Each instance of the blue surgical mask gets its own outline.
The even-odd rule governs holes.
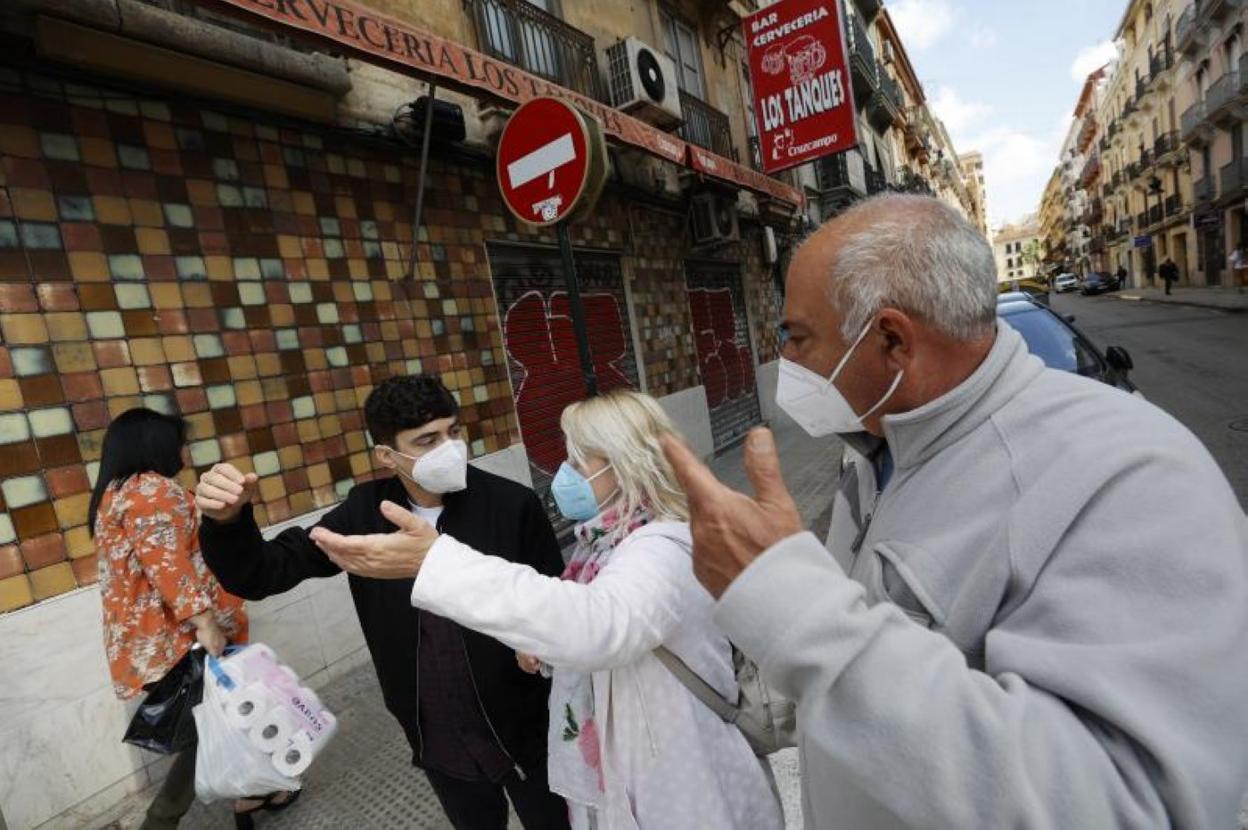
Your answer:
[[[565,518],[573,521],[584,522],[601,512],[590,481],[612,467],[610,463],[590,477],[585,477],[565,460],[561,465],[551,484],[551,491],[560,512]]]

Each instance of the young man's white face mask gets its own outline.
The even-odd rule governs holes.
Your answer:
[[[433,449],[419,457],[410,456],[390,448],[390,452],[395,456],[412,461],[411,472],[396,464],[395,468],[397,472],[415,483],[427,492],[439,494],[461,491],[466,489],[466,477],[468,454],[467,443],[460,439],[450,439],[443,442]]]
[[[866,412],[858,416],[834,382],[871,328],[873,320],[867,324],[846,352],[829,377],[824,377],[784,357],[780,361],[776,400],[777,405],[791,417],[813,437],[820,437],[832,434],[850,434],[865,431],[863,420],[884,405],[894,393],[904,377],[904,371],[899,371],[884,396]]]

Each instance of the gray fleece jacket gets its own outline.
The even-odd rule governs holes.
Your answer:
[[[736,580],[718,603],[715,619],[738,646],[758,661],[768,682],[797,699],[807,828],[1231,828],[1248,779],[1248,521],[1219,468],[1199,441],[1158,407],[1106,385],[1043,367],[1013,330],[1003,325],[987,360],[957,389],[918,410],[884,419],[884,430],[896,470],[877,499],[870,445],[851,455],[836,498],[827,549],[809,532],[790,537],[767,551]]]

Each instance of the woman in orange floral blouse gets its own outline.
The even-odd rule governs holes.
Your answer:
[[[97,552],[103,608],[104,645],[116,695],[123,700],[137,697],[146,685],[162,679],[197,642],[213,655],[220,655],[228,642],[245,642],[248,624],[242,600],[226,592],[203,563],[198,544],[199,519],[192,494],[173,478],[184,467],[185,423],[179,418],[138,407],[121,414],[110,424],[103,442],[101,463],[88,514]],[[178,754],[160,792],[148,809],[143,828],[175,828],[194,798],[195,747]],[[241,814],[254,805],[241,801],[235,812]],[[238,824],[249,825],[249,817]]]

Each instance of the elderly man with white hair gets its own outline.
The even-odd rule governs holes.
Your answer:
[[[825,225],[796,252],[787,277],[785,349],[776,402],[813,435],[841,434],[849,446],[826,546],[804,529],[783,481],[770,432],[752,432],[745,453],[756,497],[728,490],[677,441],[665,447],[689,495],[697,577],[718,599],[715,620],[779,690],[797,698],[807,828],[1232,827],[1248,775],[1248,523],[1226,479],[1204,447],[1174,419],[1146,401],[1091,380],[1045,368],[1016,332],[996,320],[994,257],[985,239],[950,208],[931,198],[891,195],[866,200]]]

